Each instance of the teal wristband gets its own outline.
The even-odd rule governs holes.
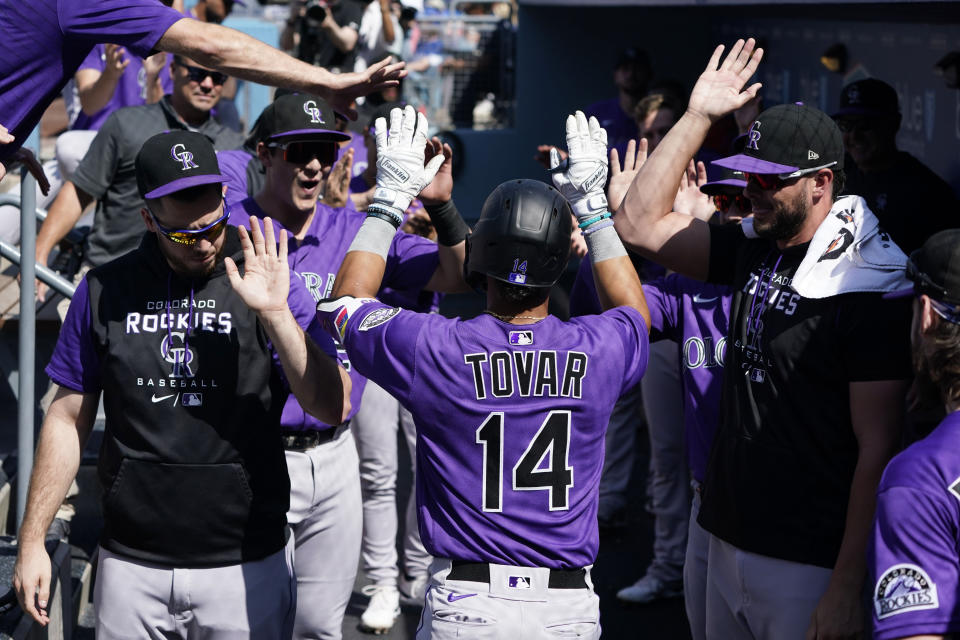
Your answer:
[[[608,212],[603,213],[594,217],[581,222],[578,226],[581,230],[585,229],[591,225],[595,223],[599,222],[612,216],[612,214]]]

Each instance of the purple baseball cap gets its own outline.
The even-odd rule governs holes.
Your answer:
[[[295,140],[319,140],[335,142],[351,140],[350,135],[334,129],[336,116],[332,108],[320,98],[307,94],[294,93],[280,96],[264,110],[258,121],[258,140],[264,142],[287,142]]]
[[[184,189],[201,185],[222,183],[224,179],[220,172],[219,166],[212,142],[204,134],[183,130],[174,130],[155,135],[144,143],[135,160],[135,167],[139,194],[145,199],[156,199]]]
[[[816,169],[825,168],[842,169],[844,156],[841,132],[836,124],[826,113],[801,103],[774,106],[760,114],[747,132],[745,145],[741,153],[714,161],[716,165],[745,173],[776,174],[784,178],[795,177]]]
[[[724,168],[711,163],[708,169],[708,177],[709,181],[700,187],[701,192],[710,196],[726,193],[736,190],[741,190],[747,186],[747,182],[743,172]]]

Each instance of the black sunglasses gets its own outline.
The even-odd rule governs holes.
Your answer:
[[[270,143],[267,147],[283,150],[284,160],[293,164],[308,164],[315,156],[323,166],[331,166],[337,161],[339,152],[339,145],[334,142],[304,141],[296,141],[287,143]]]
[[[222,85],[228,79],[227,75],[220,72],[205,69],[198,67],[180,63],[180,66],[186,70],[190,80],[201,84],[207,77],[210,77],[215,85]]]

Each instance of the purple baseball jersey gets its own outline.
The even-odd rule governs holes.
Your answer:
[[[868,549],[874,639],[885,640],[916,635],[944,635],[960,632],[960,494],[960,413],[954,412],[946,417],[933,432],[898,455],[888,465],[879,484],[875,521]]]
[[[632,139],[638,139],[638,127],[631,114],[625,113],[621,108],[619,98],[614,98],[589,105],[585,111],[586,117],[595,116],[601,125],[607,132],[609,147],[617,148],[620,159],[624,157],[627,144]]]
[[[223,198],[229,206],[234,207],[250,196],[248,192],[248,165],[254,160],[254,156],[244,148],[236,149],[217,151],[217,158],[220,172],[224,177],[224,183],[228,188]]]
[[[511,325],[486,314],[464,321],[391,307],[378,301],[345,297],[320,304],[318,314],[327,330],[343,342],[356,369],[379,384],[412,412],[417,428],[417,468],[416,491],[420,534],[426,549],[436,556],[461,560],[549,568],[578,568],[594,563],[598,547],[597,505],[604,450],[604,435],[612,408],[620,393],[636,384],[645,370],[648,354],[647,330],[638,311],[625,307],[565,322],[551,316],[531,325]]]
[[[319,203],[303,241],[290,237],[288,243],[288,260],[291,268],[301,279],[316,302],[328,297],[333,290],[336,274],[366,214],[348,209],[332,209]],[[383,285],[401,289],[422,290],[435,272],[439,263],[436,244],[418,236],[400,232],[393,238],[387,259]],[[350,373],[352,384],[350,418],[358,411],[366,379],[354,370],[345,350],[337,343],[339,360]],[[282,419],[284,428],[324,428],[328,426],[305,413],[300,409],[294,410],[290,403],[295,401],[292,395]],[[249,216],[254,215],[262,220],[266,215],[253,198],[248,198],[231,208],[230,223],[249,228]],[[275,222],[275,230],[278,235],[283,226]]]
[[[348,149],[354,149],[354,158],[351,173],[353,177],[360,176],[368,166],[368,155],[364,140],[363,134],[351,131],[346,132],[352,137],[348,145],[340,150],[341,155]]]
[[[38,122],[45,109],[61,90],[96,44],[106,42],[120,44],[136,55],[145,57],[150,54],[161,37],[182,15],[154,0],[0,0],[0,41],[4,42],[4,53],[0,58],[0,121],[16,138],[12,144],[0,145],[0,161],[5,161],[21,146]]]
[[[82,110],[71,128],[75,130],[98,130],[110,113],[120,108],[145,104],[147,99],[146,72],[143,67],[143,59],[127,51],[124,55],[129,62],[119,79],[113,95],[104,107],[92,116],[86,115]],[[106,67],[105,44],[97,44],[79,66],[78,70],[93,69],[102,73]],[[164,68],[159,74],[164,94],[169,94],[174,89],[168,66]]]

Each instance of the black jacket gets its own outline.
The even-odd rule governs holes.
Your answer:
[[[178,567],[219,566],[260,559],[283,548],[287,539],[286,516],[290,487],[279,431],[279,418],[287,393],[272,359],[266,333],[255,316],[232,290],[221,261],[209,278],[190,281],[173,274],[159,250],[155,234],[147,233],[138,249],[87,274],[93,339],[99,352],[107,423],[97,470],[104,489],[102,545],[107,549],[143,561]],[[244,268],[236,227],[227,227],[224,252]]]

